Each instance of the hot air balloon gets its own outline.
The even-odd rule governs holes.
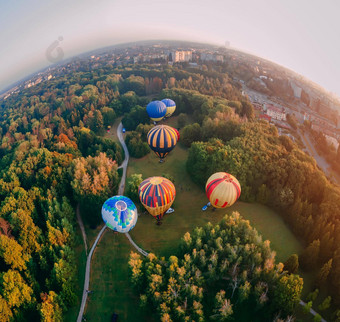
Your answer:
[[[164,213],[170,208],[176,196],[176,192],[174,184],[169,180],[163,177],[150,177],[142,182],[139,186],[138,191],[140,200],[143,205],[151,215],[157,219],[157,223],[159,225]]]
[[[174,128],[175,131],[177,135],[177,143],[179,141],[180,135],[179,131],[178,130]]]
[[[135,225],[137,221],[138,216],[137,209],[135,205],[128,197],[122,196],[117,195],[106,200],[102,207],[102,211],[101,212],[104,223],[105,222],[106,226],[113,230],[118,232],[125,233],[129,232]]]
[[[168,153],[174,148],[177,143],[177,135],[175,129],[169,126],[165,125],[157,125],[150,130],[147,135],[147,140],[150,147],[160,159],[161,163]]]
[[[212,175],[211,175],[206,184],[206,193],[208,198],[212,205],[216,208],[224,208],[233,205],[240,196],[241,192],[241,187],[237,179],[232,175],[225,172],[218,172]]]
[[[173,114],[176,109],[176,104],[173,100],[166,98],[167,99],[163,99],[162,101],[166,106],[166,112],[165,117],[169,117]]]
[[[147,105],[146,110],[149,116],[152,120],[157,122],[158,121],[162,120],[165,115],[167,111],[167,109],[164,103],[156,100],[151,102]]]

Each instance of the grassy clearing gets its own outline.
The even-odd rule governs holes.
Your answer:
[[[134,173],[141,173],[144,179],[151,176],[167,173],[174,177],[177,192],[176,199],[173,205],[175,212],[164,217],[162,226],[156,226],[155,221],[152,216],[146,213],[141,215],[135,228],[130,234],[141,247],[157,253],[160,252],[165,255],[169,255],[176,247],[180,238],[186,231],[190,231],[194,227],[203,225],[209,221],[216,224],[225,214],[230,214],[234,211],[239,211],[242,216],[246,219],[262,234],[264,239],[270,239],[272,248],[277,252],[277,259],[284,262],[292,253],[298,253],[302,250],[302,246],[285,224],[281,217],[272,210],[265,206],[258,204],[251,204],[242,202],[238,202],[229,208],[213,211],[209,209],[205,212],[201,210],[202,206],[208,202],[204,189],[199,187],[192,182],[186,171],[185,164],[187,157],[187,150],[179,145],[168,155],[165,162],[161,164],[153,153],[148,155],[141,159],[131,159],[128,170],[128,176]]]
[[[127,267],[128,263],[128,257],[133,248],[127,239],[124,234],[117,234],[110,230],[107,230],[99,243],[93,256],[91,271],[90,288],[91,293],[89,293],[85,317],[89,321],[110,321],[111,317],[114,312],[119,313],[119,321],[153,321],[150,317],[152,312],[139,310],[139,299],[130,285],[128,271]]]
[[[141,159],[130,159],[128,171],[128,177],[134,173],[141,173],[145,177],[160,175],[167,173],[174,177],[177,194],[173,207],[175,212],[164,217],[162,226],[157,226],[154,218],[145,212],[141,213],[136,227],[129,233],[139,246],[160,256],[168,256],[176,251],[181,238],[186,231],[191,231],[194,227],[203,225],[208,222],[217,223],[226,213],[231,214],[232,211],[239,211],[244,218],[263,235],[263,239],[269,239],[273,250],[277,251],[277,261],[285,261],[292,253],[299,253],[302,247],[278,214],[267,207],[257,204],[238,202],[228,209],[212,211],[209,209],[205,212],[200,209],[208,201],[203,188],[193,183],[186,171],[185,164],[189,152],[179,145],[168,155],[165,162],[160,164],[157,157],[152,153]],[[130,252],[134,250],[124,235],[116,234],[108,230],[98,245],[92,261],[90,289],[94,292],[90,294],[86,312],[86,320],[109,321],[113,312],[117,312],[122,321],[152,321],[151,311],[140,311],[138,296],[134,293],[129,281],[127,264]]]
[[[78,237],[76,241],[75,254],[75,260],[76,262],[78,282],[76,286],[77,301],[76,305],[70,308],[66,313],[64,317],[65,322],[66,321],[76,321],[79,311],[80,306],[80,302],[82,298],[83,287],[84,283],[84,279],[86,260],[86,256],[82,238],[81,237],[81,232],[79,226],[77,228],[77,235]]]
[[[116,119],[114,123],[111,127],[110,131],[108,133],[105,129],[105,132],[104,137],[107,138],[112,139],[114,141],[119,142],[119,140],[117,136],[117,129],[122,119],[122,117],[120,117]]]

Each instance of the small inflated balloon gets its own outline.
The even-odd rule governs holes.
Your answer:
[[[165,117],[169,117],[173,114],[176,109],[176,104],[173,100],[166,98],[167,99],[163,99],[162,101],[166,106],[166,112]]]
[[[102,211],[101,212],[104,223],[105,222],[106,226],[113,230],[118,232],[125,233],[129,232],[135,225],[137,221],[138,216],[137,209],[134,203],[128,198],[124,196],[115,196],[106,200],[102,207]]]
[[[146,110],[149,116],[152,120],[157,122],[158,121],[162,120],[163,118],[166,114],[167,109],[164,103],[156,100],[151,102],[147,105]]]
[[[174,148],[177,143],[177,137],[176,130],[170,126],[164,125],[159,125],[154,127],[149,131],[147,135],[147,139],[149,146],[161,160],[166,157],[169,152]]]
[[[176,194],[176,190],[174,184],[169,180],[163,177],[150,177],[142,182],[139,187],[138,190],[140,200],[143,205],[151,215],[155,217],[158,221],[162,219],[163,214],[169,209],[174,201]]]
[[[233,205],[240,196],[241,192],[241,187],[237,179],[232,175],[225,172],[217,172],[211,176],[207,181],[206,186],[206,193],[208,198],[212,205],[216,208],[224,208]]]

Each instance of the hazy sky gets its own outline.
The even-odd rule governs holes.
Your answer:
[[[46,49],[61,36],[63,39],[59,44],[67,58],[89,50],[119,43],[147,39],[180,39],[207,42],[223,45],[227,39],[233,47],[250,52],[273,61],[291,69],[318,83],[330,91],[340,94],[340,21],[338,17],[340,10],[339,0],[159,0],[44,0],[14,1],[0,0],[0,90],[26,75],[51,64],[46,57]]]

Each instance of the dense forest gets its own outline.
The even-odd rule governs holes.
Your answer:
[[[294,232],[303,239],[306,249],[299,259],[304,269],[320,268],[317,283],[323,285],[336,303],[340,303],[340,188],[332,185],[317,168],[314,160],[305,154],[287,136],[279,136],[275,127],[255,120],[253,108],[247,99],[241,95],[239,86],[226,74],[210,68],[200,69],[186,66],[148,65],[115,66],[111,64],[103,64],[94,68],[88,59],[71,64],[61,73],[49,81],[43,82],[1,101],[0,110],[0,201],[0,313],[3,321],[26,320],[58,321],[75,302],[76,270],[74,256],[74,246],[77,239],[75,213],[78,203],[85,222],[93,228],[101,222],[100,213],[101,203],[116,192],[119,179],[117,167],[125,157],[119,144],[104,137],[105,130],[119,117],[123,117],[123,125],[130,131],[127,137],[127,144],[133,156],[140,157],[150,152],[145,139],[151,123],[144,108],[151,98],[169,97],[176,101],[178,120],[181,125],[181,143],[189,148],[188,171],[194,182],[204,187],[205,182],[212,172],[227,171],[239,177],[242,188],[242,199],[249,202],[257,201],[279,210]]]
[[[140,254],[131,253],[129,263],[132,281],[138,293],[140,293],[141,306],[151,305],[155,308],[161,321],[207,321],[211,320],[224,321],[230,320],[241,321],[277,321],[281,318],[285,318],[292,313],[299,300],[303,284],[303,280],[299,276],[283,271],[283,263],[275,264],[275,253],[269,248],[269,241],[263,241],[257,231],[250,226],[248,221],[243,220],[238,213],[234,213],[230,216],[226,216],[219,224],[214,226],[209,223],[203,227],[197,227],[191,235],[188,231],[182,239],[182,243],[177,256],[170,256],[168,260],[150,254],[142,259]]]

